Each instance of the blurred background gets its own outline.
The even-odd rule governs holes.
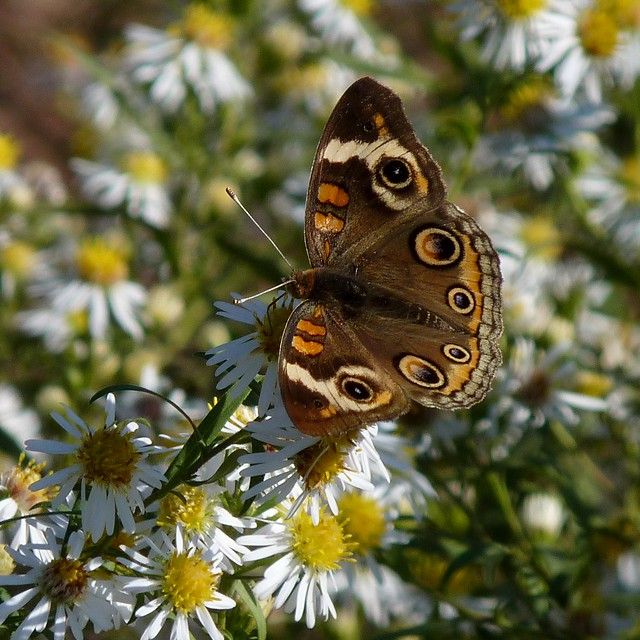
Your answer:
[[[397,579],[377,602],[344,596],[337,620],[303,632],[285,615],[272,616],[272,637],[587,638],[640,638],[640,328],[640,2],[636,0],[462,0],[454,2],[399,0],[214,0],[199,2],[5,1],[0,4],[0,435],[4,467],[15,463],[24,439],[52,429],[49,413],[65,403],[89,420],[88,398],[105,384],[137,383],[167,395],[198,417],[216,392],[214,375],[200,354],[247,330],[217,319],[213,302],[274,286],[288,269],[224,191],[230,185],[295,265],[306,266],[302,223],[309,170],[324,123],[343,90],[356,78],[370,74],[399,93],[418,135],[441,165],[452,201],[479,220],[500,254],[504,281],[504,364],[488,400],[468,412],[415,411],[396,426],[410,444],[416,465],[437,491],[415,512],[403,510],[393,525],[403,536],[373,552]],[[159,430],[172,428],[161,402],[137,396],[123,403],[123,411],[144,416]]]

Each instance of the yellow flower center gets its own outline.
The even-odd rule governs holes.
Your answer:
[[[619,176],[620,182],[625,186],[627,201],[632,204],[636,204],[640,203],[640,156],[633,156],[625,159],[622,165]]]
[[[161,183],[165,181],[167,177],[167,167],[161,158],[156,153],[145,151],[131,152],[125,156],[122,163],[125,171],[132,177],[135,182],[142,183]]]
[[[340,449],[337,442],[331,442],[319,441],[319,442],[303,450],[295,456],[294,463],[297,471],[300,476],[305,479],[305,485],[307,489],[312,489],[321,484],[329,484],[333,479],[344,467],[344,460],[345,454]]]
[[[131,442],[131,434],[123,435],[119,427],[101,429],[96,432],[85,437],[76,455],[78,460],[83,465],[85,478],[90,482],[121,491],[128,489],[134,474],[140,455]]]
[[[13,137],[7,134],[0,134],[0,170],[10,170],[15,168],[21,151],[19,144],[13,139]]]
[[[202,559],[201,551],[197,551],[191,555],[184,553],[173,553],[164,566],[164,574],[162,584],[162,590],[175,611],[188,615],[198,607],[209,601],[213,598],[221,575],[213,571],[208,563]]]
[[[541,78],[536,78],[519,86],[508,95],[506,103],[501,109],[501,115],[507,122],[531,129],[538,129],[544,123],[548,122],[546,103],[552,92],[548,82]]]
[[[377,501],[361,494],[353,492],[343,495],[338,502],[340,511],[338,517],[343,526],[343,529],[354,545],[354,552],[363,555],[380,546],[381,541],[386,529],[386,524],[383,511]]]
[[[607,395],[611,390],[613,386],[613,381],[609,376],[593,371],[581,371],[576,374],[577,390],[578,392],[592,396],[601,398]]]
[[[125,279],[128,275],[128,268],[123,250],[109,245],[101,237],[92,237],[84,240],[78,249],[76,255],[76,262],[79,273],[86,280],[104,286],[108,286]]]
[[[36,262],[36,253],[32,245],[21,241],[15,241],[8,244],[0,249],[0,264],[5,269],[17,277],[22,278],[27,277],[32,270]]]
[[[18,464],[11,471],[6,474],[3,483],[5,486],[8,496],[15,501],[18,506],[20,512],[24,514],[30,511],[35,504],[48,501],[56,494],[56,487],[50,487],[36,491],[29,489],[31,484],[41,479],[45,464],[36,462],[32,460],[22,467],[25,457],[22,453]]]
[[[230,15],[212,9],[207,5],[199,3],[193,3],[186,8],[181,22],[174,26],[173,31],[190,39],[207,48],[225,50],[233,41],[235,26],[235,22]]]
[[[58,604],[71,604],[78,600],[83,593],[87,585],[88,575],[81,561],[75,559],[61,558],[56,558],[43,571],[40,584],[41,591],[48,596],[53,603]]]
[[[176,524],[182,524],[187,532],[203,533],[211,526],[211,503],[204,489],[200,487],[193,487],[186,485],[182,485],[176,489],[176,494],[169,494],[162,499],[157,520],[159,525],[170,528],[175,528]]]
[[[262,352],[269,360],[274,361],[278,358],[281,339],[286,323],[291,314],[292,309],[289,305],[284,307],[271,307],[267,313],[264,321],[258,323],[257,330]]]
[[[525,244],[529,247],[530,251],[541,258],[554,259],[558,258],[562,251],[562,245],[559,231],[550,218],[546,216],[539,215],[526,220],[521,229],[521,238]]]
[[[545,8],[547,4],[547,0],[497,0],[497,5],[499,9],[506,18],[513,20],[520,20],[528,18],[536,14]]]
[[[603,12],[611,15],[621,29],[632,29],[640,27],[640,0],[599,0],[596,4],[597,8]]]
[[[0,543],[0,575],[6,576],[12,574],[15,568],[15,563],[13,559],[6,550],[6,545]]]
[[[314,525],[310,516],[305,512],[301,510],[287,522],[293,539],[293,551],[300,562],[305,566],[317,571],[329,571],[336,570],[341,562],[351,560],[353,546],[339,521],[334,517],[322,512],[318,524]]]
[[[342,0],[342,4],[349,9],[354,13],[359,16],[367,16],[371,14],[374,4],[373,0]]]
[[[618,27],[613,16],[605,11],[597,9],[589,9],[583,13],[578,22],[578,34],[584,51],[589,55],[596,58],[608,58],[614,53],[618,40]]]

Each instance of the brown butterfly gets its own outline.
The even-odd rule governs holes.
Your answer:
[[[287,290],[302,301],[289,318],[280,345],[278,375],[285,408],[296,426],[304,433],[317,436],[342,434],[380,420],[390,419],[407,412],[413,400],[425,406],[452,409],[471,406],[485,397],[501,359],[498,340],[502,332],[501,279],[498,257],[487,235],[458,207],[446,200],[446,189],[439,166],[416,137],[397,94],[367,76],[353,83],[340,99],[326,125],[315,156],[306,202],[305,241],[311,268],[294,273]]]

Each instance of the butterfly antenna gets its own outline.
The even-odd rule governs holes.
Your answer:
[[[234,304],[242,304],[246,302],[259,297],[263,295],[287,286],[287,285],[296,281],[292,279],[288,279],[279,284],[257,293],[252,295],[248,297],[234,299]]]
[[[274,241],[260,225],[245,207],[231,188],[226,187],[226,192],[229,196],[244,212],[259,230],[273,246],[293,272],[294,268],[287,258]],[[262,293],[268,292],[266,291]]]

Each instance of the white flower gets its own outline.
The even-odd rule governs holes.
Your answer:
[[[544,50],[545,44],[540,27],[543,22],[552,22],[558,16],[557,11],[570,0],[561,0],[520,2],[473,0],[462,0],[451,7],[452,11],[458,13],[462,40],[468,40],[484,34],[482,53],[483,60],[491,61],[497,69],[509,69],[522,70],[525,66],[536,61]]]
[[[118,238],[110,239],[100,236],[86,238],[78,243],[62,246],[54,259],[61,263],[57,271],[45,274],[30,286],[29,292],[44,308],[22,313],[17,319],[21,329],[33,335],[44,335],[48,344],[54,351],[62,349],[74,334],[82,334],[86,328],[93,339],[104,339],[111,319],[136,340],[144,337],[140,315],[147,296],[145,288],[138,283],[127,279],[129,267],[125,248],[118,244]]]
[[[496,394],[500,401],[491,406],[489,412],[489,421],[497,423],[500,416],[506,416],[509,423],[518,430],[526,426],[540,427],[548,420],[557,420],[567,426],[576,425],[579,421],[578,410],[599,412],[607,409],[606,400],[563,388],[570,384],[576,367],[575,362],[564,358],[572,345],[560,344],[546,352],[536,350],[535,343],[525,339],[519,339],[513,348],[509,362],[499,373]]]
[[[567,159],[571,153],[590,151],[596,147],[596,138],[590,134],[614,120],[615,114],[612,109],[596,105],[570,103],[547,97],[538,107],[538,120],[535,127],[527,127],[525,122],[522,129],[507,124],[499,132],[486,134],[481,138],[474,154],[478,166],[486,170],[497,166],[503,169],[506,174],[510,175],[518,169],[536,190],[543,190],[549,187],[557,174],[568,171]]]
[[[183,103],[190,88],[194,92],[203,111],[207,113],[213,112],[219,103],[234,101],[244,99],[251,95],[251,89],[249,85],[226,55],[218,49],[179,37],[172,36],[164,31],[141,25],[130,25],[125,32],[128,43],[126,56],[134,78],[137,82],[150,85],[150,94],[153,101],[169,112],[175,112]]]
[[[245,499],[259,496],[259,502],[276,499],[280,502],[293,497],[292,514],[302,505],[310,512],[314,523],[318,522],[321,510],[326,506],[334,514],[338,513],[337,497],[349,487],[369,492],[373,487],[371,480],[373,470],[388,481],[389,477],[373,443],[378,426],[373,425],[339,439],[335,438],[320,439],[302,434],[291,422],[283,407],[270,412],[264,419],[248,424],[246,429],[252,433],[253,438],[266,444],[265,451],[248,454],[240,457],[239,462],[245,466],[240,469],[240,476],[252,478],[263,477],[244,493]]]
[[[80,177],[82,189],[87,198],[107,210],[123,207],[132,218],[138,218],[157,229],[167,227],[172,209],[172,205],[164,183],[166,170],[157,156],[148,152],[132,152],[125,159],[128,171],[123,171],[112,167],[82,159],[76,158],[71,161],[72,167]]]
[[[18,464],[11,469],[0,474],[0,492],[7,495],[0,500],[0,521],[7,525],[7,521],[15,517],[19,518],[15,525],[15,531],[10,546],[16,549],[30,540],[32,529],[41,529],[46,526],[47,519],[41,510],[34,510],[35,505],[42,502],[47,502],[50,498],[51,491],[33,491],[29,486],[35,481],[41,478],[45,465],[32,460],[25,462],[24,454],[21,454]]]
[[[603,85],[612,85],[617,75],[621,75],[629,53],[625,51],[629,34],[620,30],[613,13],[597,6],[593,0],[572,0],[558,6],[557,13],[544,20],[540,27],[542,36],[546,41],[544,51],[538,62],[537,67],[539,71],[553,70],[554,78],[564,97],[571,99],[579,91],[591,102],[601,103]]]
[[[298,4],[303,11],[310,15],[313,28],[320,33],[322,37],[329,46],[346,45],[356,57],[370,61],[376,60],[381,63],[384,59],[377,48],[375,43],[364,27],[356,14],[337,0],[299,0]]]
[[[338,519],[321,511],[318,523],[314,524],[305,510],[301,510],[283,522],[271,522],[253,534],[239,537],[238,542],[249,547],[257,547],[245,556],[245,563],[277,556],[281,556],[265,569],[264,576],[255,586],[254,592],[261,601],[274,597],[273,606],[293,613],[296,622],[304,617],[308,628],[314,627],[318,615],[325,619],[337,616],[330,591],[335,590],[334,574],[344,562],[351,559],[350,544]]]
[[[604,229],[620,252],[632,258],[637,255],[640,248],[640,203],[638,199],[640,192],[640,156],[631,156],[622,161],[617,157],[603,151],[597,155],[597,161],[588,168],[577,180],[577,184],[584,196],[594,202],[594,207],[587,213],[590,221]]]
[[[121,562],[140,576],[122,577],[120,583],[126,592],[147,594],[147,601],[136,611],[136,617],[141,618],[152,615],[140,640],[147,640],[155,637],[172,616],[171,638],[175,640],[190,640],[189,623],[196,620],[212,640],[223,640],[223,635],[218,629],[209,610],[225,610],[235,607],[235,601],[217,590],[222,573],[219,568],[220,556],[216,549],[202,550],[184,539],[181,529],[177,527],[174,542],[162,531],[159,544],[147,538],[143,545],[149,549],[145,554],[129,549],[124,549],[131,558],[120,558]]]
[[[216,367],[215,372],[218,377],[217,388],[222,389],[230,387],[229,393],[236,397],[246,390],[260,372],[264,372],[258,403],[258,415],[264,415],[269,408],[281,400],[277,384],[277,361],[281,334],[291,311],[291,303],[279,298],[277,301],[268,306],[258,300],[251,300],[238,305],[225,302],[216,302],[215,306],[219,309],[219,315],[230,320],[252,326],[255,330],[241,337],[207,351],[205,355],[209,357],[205,363]]]
[[[96,541],[105,533],[111,535],[115,529],[116,516],[126,532],[134,532],[136,527],[133,515],[135,511],[145,512],[144,497],[148,495],[151,488],[159,488],[165,477],[159,468],[147,461],[149,454],[159,450],[142,431],[137,423],[118,424],[115,420],[115,397],[109,393],[106,404],[107,410],[104,428],[96,428],[86,423],[68,407],[65,416],[55,412],[51,416],[66,432],[71,442],[61,442],[49,440],[31,440],[26,443],[27,450],[67,456],[74,460],[71,465],[43,478],[32,485],[31,490],[38,490],[57,485],[61,488],[52,503],[55,509],[63,503],[80,482],[79,493],[83,528]]]
[[[69,630],[77,640],[84,638],[83,630],[88,621],[92,622],[96,633],[114,628],[114,622],[124,610],[116,610],[113,603],[117,598],[115,589],[110,591],[110,597],[105,597],[105,583],[97,578],[97,571],[103,563],[99,556],[86,561],[80,560],[85,541],[82,531],[73,531],[64,542],[57,540],[52,530],[45,532],[33,531],[32,541],[21,546],[19,550],[8,550],[16,563],[27,568],[27,573],[0,576],[0,585],[13,585],[27,588],[0,604],[0,624],[5,621],[8,615],[16,611],[26,610],[31,601],[38,597],[37,602],[24,618],[12,636],[12,640],[23,640],[46,629],[50,615],[53,609],[51,630],[54,640],[63,640]]]

